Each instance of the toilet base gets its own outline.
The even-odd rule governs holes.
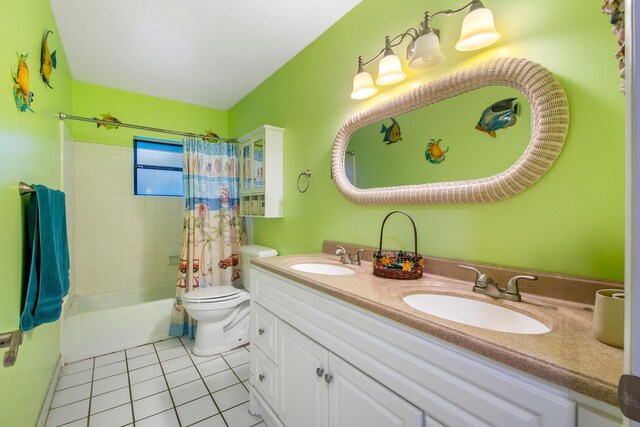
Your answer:
[[[249,324],[248,305],[243,313],[231,324],[223,326],[221,323],[209,323],[199,322],[197,326],[194,346],[191,352],[197,356],[212,356],[245,345],[249,343]]]

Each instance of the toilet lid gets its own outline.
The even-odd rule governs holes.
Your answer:
[[[182,298],[183,300],[193,302],[203,302],[224,301],[237,298],[240,293],[240,291],[232,286],[215,286],[197,289],[186,293]]]

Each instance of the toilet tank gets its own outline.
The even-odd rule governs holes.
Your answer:
[[[241,246],[239,250],[239,258],[242,284],[247,291],[250,291],[250,260],[254,258],[270,257],[278,255],[278,252],[274,249],[259,245],[247,245],[245,246]]]

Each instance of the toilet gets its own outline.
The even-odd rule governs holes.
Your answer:
[[[183,307],[191,317],[198,321],[195,340],[192,352],[198,356],[209,356],[224,352],[249,343],[249,292],[250,284],[249,273],[250,259],[258,257],[277,256],[277,250],[256,245],[240,246],[241,279],[246,290],[238,289],[233,286],[215,286],[197,289],[186,293],[182,298]]]

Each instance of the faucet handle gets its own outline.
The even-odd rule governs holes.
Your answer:
[[[361,253],[364,253],[366,249],[358,248],[355,254],[355,262],[357,265],[361,265]]]
[[[518,280],[522,279],[527,280],[531,280],[533,281],[538,279],[537,276],[525,275],[518,275],[511,278],[508,283],[505,289],[505,293],[512,295],[516,295],[520,293],[519,291]]]
[[[473,271],[476,273],[475,284],[474,288],[478,288],[485,289],[489,285],[496,285],[493,279],[488,275],[483,273],[479,270],[473,267],[465,265],[457,265],[461,268]]]
[[[458,265],[458,267],[469,270],[473,271],[476,273],[475,282],[477,284],[480,278],[483,274],[482,272],[475,268],[470,266],[464,265]]]

